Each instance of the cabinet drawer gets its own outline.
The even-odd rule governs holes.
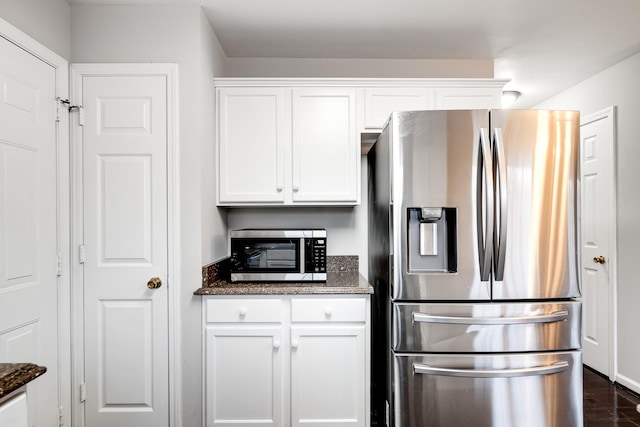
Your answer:
[[[292,300],[292,322],[308,322],[331,321],[339,322],[354,321],[366,321],[366,300],[363,298],[341,298],[331,299],[327,298],[325,299],[296,299]]]
[[[282,301],[278,299],[270,300],[246,299],[208,299],[206,303],[206,322],[275,322],[280,323],[282,318]]]

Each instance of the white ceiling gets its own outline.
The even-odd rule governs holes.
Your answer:
[[[507,88],[521,91],[523,95],[517,106],[521,108],[529,107],[640,51],[640,0],[320,0],[69,0],[73,3],[98,4],[151,4],[196,3],[201,5],[228,57],[354,58],[409,59],[494,59],[495,77],[512,79]]]

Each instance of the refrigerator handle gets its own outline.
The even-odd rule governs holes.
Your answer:
[[[568,310],[561,310],[548,314],[533,316],[501,317],[467,317],[431,315],[426,313],[412,312],[413,322],[432,323],[462,324],[473,325],[503,325],[522,324],[545,323],[551,323],[564,321],[568,320],[569,314]]]
[[[570,364],[566,361],[559,361],[549,365],[526,368],[486,370],[470,369],[444,368],[434,367],[429,365],[413,363],[413,369],[415,374],[437,375],[444,376],[461,377],[484,378],[503,378],[527,376],[545,375],[558,373],[567,370]]]
[[[489,281],[491,272],[491,262],[493,251],[494,203],[494,190],[492,158],[489,141],[489,132],[487,128],[480,128],[479,149],[476,183],[476,220],[480,274],[481,281]]]
[[[502,281],[504,277],[507,235],[507,207],[508,205],[506,167],[504,149],[504,142],[502,128],[494,128],[494,141],[493,145],[494,155],[496,196],[496,214],[494,234],[494,251],[496,252],[494,269],[496,281]]]

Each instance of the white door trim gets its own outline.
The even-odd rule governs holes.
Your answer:
[[[178,93],[178,64],[154,63],[104,64],[95,64],[72,64],[70,69],[71,81],[71,100],[73,105],[79,105],[82,88],[82,77],[87,76],[116,75],[148,75],[152,74],[165,76],[167,80],[167,153],[168,252],[169,380],[169,426],[179,427],[181,423],[181,339],[180,335],[181,321],[179,298],[180,280],[180,212],[179,208]],[[83,220],[82,207],[82,160],[81,133],[79,127],[79,114],[72,114],[71,121],[72,187],[72,247],[75,258],[72,296],[73,300],[73,325],[83,325],[82,266],[79,262],[79,246],[83,242],[82,229]],[[84,346],[83,330],[79,327],[72,331],[74,341],[73,352],[73,382],[76,386],[72,390],[74,397],[73,426],[84,426],[84,412],[80,400],[80,390],[78,385],[83,381],[84,355],[82,350]]]
[[[608,271],[608,277],[611,291],[610,298],[610,305],[609,309],[611,318],[609,324],[610,341],[609,356],[609,379],[613,382],[617,381],[617,268],[617,110],[615,106],[611,106],[597,112],[581,117],[581,126],[600,120],[611,117],[612,123],[610,130],[613,150],[612,157],[613,158],[611,188],[609,189],[613,202],[609,207],[609,217],[613,220],[607,225],[608,231],[609,258],[607,262],[609,266]]]
[[[58,398],[58,404],[61,409],[61,421],[67,424],[71,414],[71,374],[70,295],[71,272],[70,261],[70,217],[69,202],[70,198],[69,189],[69,129],[68,115],[61,106],[59,110],[59,120],[56,126],[57,162],[57,238],[58,252],[61,257],[61,267],[62,273],[58,278],[58,367],[47,367],[49,375],[58,375],[60,387]],[[0,18],[0,36],[10,41],[41,60],[55,69],[55,82],[56,98],[67,99],[69,95],[69,70],[68,61],[6,21]]]

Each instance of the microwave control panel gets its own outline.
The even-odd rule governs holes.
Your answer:
[[[305,260],[305,272],[310,273],[326,273],[326,238],[309,238],[305,240],[306,247]]]

